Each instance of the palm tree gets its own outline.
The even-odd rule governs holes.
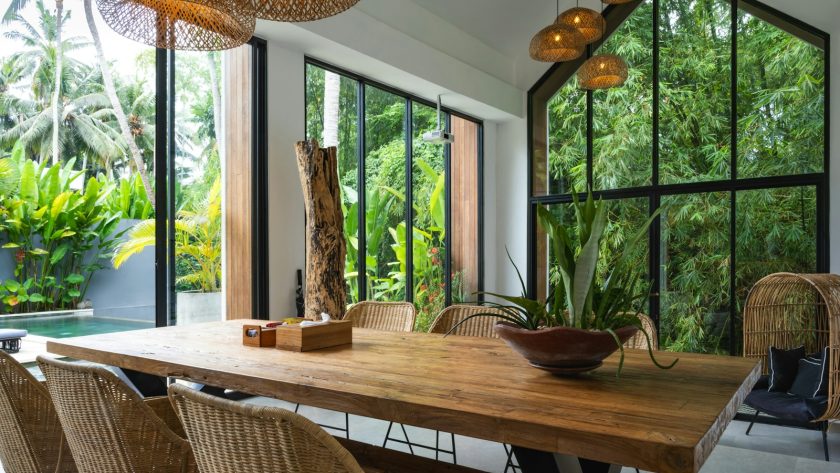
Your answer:
[[[141,151],[135,141],[134,136],[121,102],[118,96],[109,65],[104,55],[100,36],[92,13],[91,0],[84,0],[84,6],[87,23],[93,39],[97,55],[97,59],[102,76],[105,92],[110,102],[112,110],[118,123],[121,135],[127,146],[131,157],[141,177],[146,192],[154,207],[155,201],[150,182]]]

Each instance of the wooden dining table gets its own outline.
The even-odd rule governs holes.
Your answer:
[[[627,350],[623,373],[617,378],[618,353],[608,358],[600,369],[578,377],[559,377],[534,368],[498,339],[387,332],[354,328],[353,344],[303,353],[242,346],[242,326],[260,321],[230,321],[53,340],[46,345],[52,354],[116,366],[153,375],[178,378],[292,402],[514,445],[518,453],[551,452],[560,464],[570,457],[583,458],[581,471],[611,471],[603,466],[622,465],[660,473],[695,473],[702,467],[745,397],[760,375],[759,363],[743,358],[690,354],[656,353],[666,363],[678,355],[679,361],[672,370],[661,370],[652,364],[646,351]]]

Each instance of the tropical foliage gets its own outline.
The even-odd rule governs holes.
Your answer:
[[[92,276],[114,256],[115,247],[123,241],[123,230],[139,220],[131,235],[148,231],[148,221],[155,218],[153,178],[155,143],[155,49],[136,47],[133,56],[107,57],[113,33],[99,25],[91,0],[70,3],[58,0],[13,0],[3,14],[3,48],[0,52],[0,233],[4,246],[0,256],[14,262],[8,274],[0,273],[0,295],[6,312],[15,312],[73,308],[84,299]],[[175,201],[179,219],[177,274],[177,290],[218,291],[221,271],[220,146],[216,137],[220,118],[220,57],[218,53],[179,53],[176,71],[175,135],[177,176]]]
[[[743,11],[739,11],[737,31],[731,31],[731,2],[720,0],[661,0],[659,24],[659,167],[655,171],[661,185],[729,180],[737,171],[737,178],[773,177],[823,171],[825,58],[823,50]],[[739,315],[749,287],[762,276],[775,271],[816,271],[816,188],[811,186],[739,191],[734,193],[728,192],[680,192],[661,198],[660,255],[654,255],[661,275],[659,294],[661,346],[679,351],[739,353],[739,321],[735,319],[735,338],[730,339],[731,278],[730,262],[735,258],[735,313]],[[650,201],[643,187],[654,184],[653,46],[654,30],[652,1],[646,0],[598,51],[617,53],[628,60],[631,75],[624,87],[594,93],[592,102],[593,164],[593,190],[639,189],[638,196],[611,203],[605,252],[617,255],[621,246],[650,215]],[[573,189],[587,188],[587,98],[572,79],[548,102],[549,154],[545,161],[534,163],[537,194],[567,195]],[[737,33],[737,124],[731,124],[731,85],[732,37]],[[569,203],[550,206],[550,213],[568,226],[576,220]],[[737,170],[732,169],[732,125],[737,125]],[[648,248],[639,247],[639,261],[647,261]],[[639,264],[638,272],[645,277],[648,264]],[[734,209],[736,234],[729,234]],[[735,254],[730,250],[730,238],[735,240]],[[544,258],[555,258],[549,250]]]

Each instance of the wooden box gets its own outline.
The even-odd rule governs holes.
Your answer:
[[[277,327],[276,347],[283,350],[301,352],[311,351],[338,346],[352,344],[352,321],[330,321],[329,324],[304,327],[298,325]]]
[[[268,328],[257,325],[243,325],[243,345],[254,347],[272,347],[276,345],[276,338],[277,328]]]

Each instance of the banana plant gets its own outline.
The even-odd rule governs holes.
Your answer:
[[[221,253],[221,230],[222,226],[221,201],[221,181],[217,177],[208,196],[193,210],[181,209],[175,222],[175,250],[180,262],[176,282],[179,286],[206,293],[220,291],[222,270]],[[148,247],[153,247],[156,241],[155,234],[156,225],[154,219],[148,219],[140,222],[130,229],[125,240],[118,244],[113,254],[112,262],[115,269],[119,269],[125,262]]]
[[[73,171],[73,158],[63,166],[48,166],[45,159],[40,165],[24,156],[23,147],[16,145],[10,158],[0,161],[0,175],[15,176],[17,186],[7,187],[6,177],[0,177],[0,189],[3,193],[0,209],[0,229],[6,241],[1,248],[14,251],[15,264],[14,277],[0,282],[0,297],[7,312],[39,311],[72,308],[83,299],[94,273],[104,267],[99,260],[112,250],[120,217],[108,208],[106,201],[113,189],[103,178],[92,177],[85,182],[82,171]]]

